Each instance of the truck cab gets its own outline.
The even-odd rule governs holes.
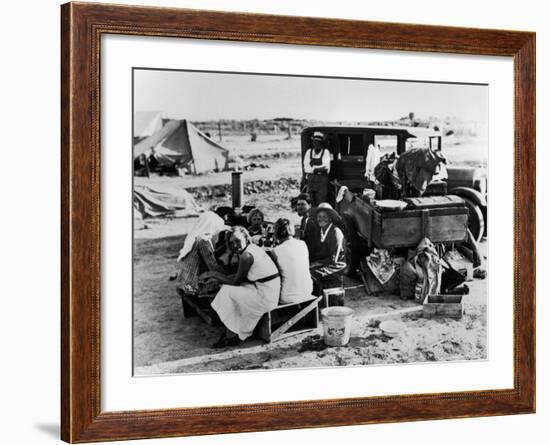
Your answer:
[[[435,130],[417,127],[363,126],[349,127],[310,127],[303,130],[301,138],[302,146],[302,158],[307,149],[311,148],[311,135],[316,131],[322,132],[325,136],[325,146],[330,152],[332,157],[330,179],[336,179],[351,190],[361,190],[367,184],[364,177],[365,169],[365,160],[368,147],[371,144],[380,146],[382,154],[393,152],[399,155],[412,146],[426,146],[436,150],[441,150],[441,133]]]

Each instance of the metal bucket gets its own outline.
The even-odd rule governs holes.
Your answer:
[[[350,338],[352,318],[354,312],[351,308],[343,306],[334,306],[332,307],[327,307],[321,311],[324,334],[324,342],[329,346],[344,346],[348,344]]]

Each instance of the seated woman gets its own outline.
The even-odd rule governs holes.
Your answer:
[[[255,244],[259,243],[255,241],[265,237],[267,231],[266,226],[264,223],[265,217],[262,211],[258,208],[254,208],[249,212],[247,217],[248,227],[248,231]]]
[[[324,283],[340,275],[344,272],[346,267],[345,254],[345,240],[343,232],[337,225],[342,225],[340,216],[337,213],[328,203],[321,203],[319,206],[311,210],[311,216],[315,218],[319,227],[313,242],[310,270],[314,285],[314,295],[320,295]]]
[[[213,347],[218,348],[236,345],[250,336],[263,314],[275,308],[278,304],[281,282],[278,270],[274,262],[263,249],[251,243],[250,236],[245,228],[238,226],[231,228],[229,242],[230,249],[240,255],[237,273],[229,275],[215,271],[205,273],[200,276],[201,280],[214,278],[223,285],[211,304],[225,327],[225,331]]]
[[[222,253],[226,250],[222,234],[228,228],[220,217],[213,212],[206,212],[198,218],[197,222],[186,238],[177,260],[179,264],[179,271],[175,278],[171,278],[177,280],[177,287],[185,293],[189,295],[195,295],[199,293],[199,275],[207,271],[223,271],[224,269],[219,258]]]
[[[271,253],[279,269],[282,281],[280,299],[281,304],[297,303],[311,298],[313,287],[309,269],[309,258],[308,249],[304,241],[294,238],[295,234],[295,228],[287,218],[281,218],[274,224],[274,234],[276,245]]]

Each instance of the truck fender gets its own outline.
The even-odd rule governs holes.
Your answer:
[[[479,191],[472,188],[466,187],[456,187],[447,193],[450,194],[456,195],[460,197],[468,199],[476,204],[481,207],[487,207],[487,202],[485,198]]]

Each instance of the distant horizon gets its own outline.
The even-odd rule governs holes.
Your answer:
[[[481,84],[459,84],[396,80],[313,77],[285,75],[143,69],[134,69],[134,112],[160,112],[171,118],[195,121],[244,120],[271,120],[276,118],[287,117],[297,120],[306,120],[330,122],[351,122],[396,121],[412,112],[420,119],[436,118],[442,120],[450,119],[483,123],[488,123],[488,86]]]
[[[240,122],[245,121],[252,121],[256,120],[261,121],[270,121],[279,119],[281,116],[258,118],[259,117],[245,118],[240,118],[240,119],[228,117],[197,119],[190,119],[186,117],[170,115],[162,110],[135,110],[134,113],[139,113],[162,114],[163,118],[173,120],[187,120],[193,122],[213,122],[224,121],[228,122],[232,121],[236,121]],[[344,120],[309,119],[300,117],[289,117],[288,119],[298,122],[299,121],[305,121],[329,123],[351,123],[352,126],[355,123],[366,124],[377,121],[382,122],[397,122],[402,118],[408,116],[404,115],[391,119],[381,119],[364,121]],[[439,116],[420,116],[415,113],[415,117],[421,121],[429,120],[431,117],[435,120],[449,120],[463,123],[480,122],[473,119],[460,119],[455,116],[447,116],[443,117]]]

